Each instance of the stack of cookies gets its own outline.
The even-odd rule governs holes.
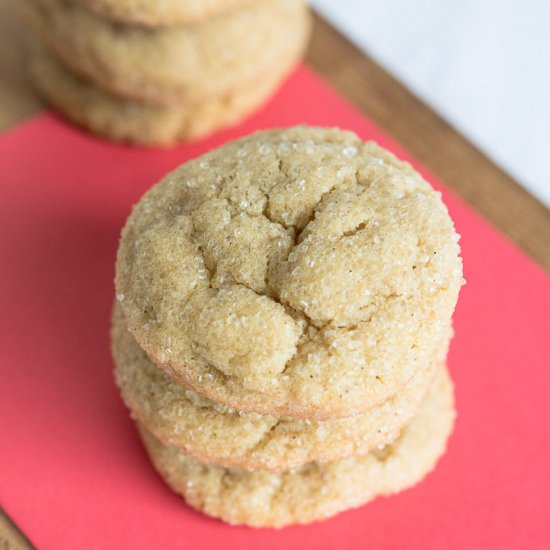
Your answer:
[[[446,355],[452,332],[451,318],[463,280],[458,237],[441,198],[412,168],[372,142],[365,143],[354,134],[334,129],[300,127],[258,133],[224,146],[179,167],[143,196],[123,228],[116,264],[116,297],[112,334],[117,383],[137,425],[154,466],[174,491],[180,493],[191,506],[228,522],[259,527],[312,522],[417,484],[433,467],[445,449],[454,419],[453,388],[446,367]]]
[[[305,0],[211,0],[205,1],[171,0],[14,0],[15,7],[35,36],[31,58],[31,74],[38,91],[58,110],[76,123],[110,138],[148,145],[167,145],[178,141],[194,139],[235,123],[261,106],[274,92],[303,55],[309,34],[310,21]]]

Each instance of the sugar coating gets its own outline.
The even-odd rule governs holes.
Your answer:
[[[131,23],[149,26],[170,26],[187,24],[220,14],[240,6],[249,0],[133,0],[72,0],[80,3],[102,15],[127,23]]]
[[[183,496],[190,506],[231,524],[243,524],[255,527],[281,527],[294,523],[308,523],[330,517],[345,510],[359,506],[378,496],[392,494],[413,486],[435,467],[437,461],[445,451],[447,440],[452,429],[455,414],[453,400],[452,384],[445,369],[441,369],[434,389],[422,406],[418,414],[395,442],[378,451],[373,451],[365,456],[349,458],[325,464],[314,462],[285,473],[250,472],[238,469],[228,469],[205,464],[179,453],[177,449],[164,446],[144,428],[140,428],[141,435],[154,466],[172,489]]]
[[[309,35],[309,15],[304,0],[264,0],[260,2],[251,2],[225,15],[187,26],[151,29],[117,23],[96,15],[85,8],[67,0],[26,0],[17,8],[23,17],[51,51],[76,73],[90,80],[101,89],[118,96],[163,106],[181,107],[245,90],[272,73],[281,73],[280,66],[286,67],[302,55]]]
[[[276,71],[268,75],[256,84],[219,98],[208,99],[191,107],[158,107],[135,101],[119,99],[104,92],[70,72],[55,57],[36,47],[32,52],[30,67],[31,77],[38,91],[59,111],[74,122],[92,131],[112,139],[150,146],[166,146],[176,142],[198,139],[222,128],[236,123],[255,110],[269,98],[291,67],[282,65]]]
[[[191,389],[238,410],[323,420],[363,413],[399,391],[430,359],[448,327],[463,280],[457,233],[440,196],[412,168],[372,142],[363,143],[354,133],[333,129],[298,127],[257,133],[224,146],[181,166],[146,193],[130,216],[123,231],[116,263],[116,292],[125,295],[121,305],[129,329],[154,362]]]
[[[126,329],[118,307],[113,314],[112,343],[116,380],[125,402],[136,419],[166,445],[172,446],[204,462],[222,466],[271,471],[288,470],[312,461],[328,461],[368,452],[373,449],[387,444],[397,438],[403,426],[407,424],[417,411],[433,380],[437,369],[444,369],[448,337],[441,345],[432,361],[417,373],[405,388],[382,404],[361,415],[349,418],[323,421],[299,420],[289,417],[277,418],[229,409],[179,385],[154,365]]]

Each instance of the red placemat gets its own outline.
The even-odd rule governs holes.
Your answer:
[[[456,335],[448,361],[456,384],[459,415],[449,449],[436,471],[416,488],[390,498],[385,498],[322,523],[276,531],[230,527],[194,512],[169,490],[151,468],[113,383],[108,338],[114,260],[119,232],[133,202],[166,172],[182,162],[224,142],[257,129],[305,123],[351,128],[364,138],[373,138],[408,160],[412,158],[307,69],[299,69],[267,109],[243,125],[207,141],[166,151],[139,150],[107,143],[72,128],[51,115],[44,115],[0,138],[1,195],[0,200],[0,336],[0,503],[40,549],[113,548],[143,549],[160,548],[359,548],[542,548],[550,539],[550,441],[545,430],[550,418],[550,280],[536,265],[449,191],[442,191],[461,235],[467,285],[463,290],[456,315]],[[442,187],[417,165],[437,187]]]

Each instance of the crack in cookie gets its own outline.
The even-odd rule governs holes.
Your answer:
[[[331,129],[299,127],[259,133],[229,144],[183,165],[150,190],[135,208],[123,231],[117,261],[116,287],[128,327],[153,361],[186,387],[239,410],[278,416],[323,419],[361,414],[397,393],[428,361],[447,330],[463,280],[458,237],[441,198],[408,164],[401,162],[372,142],[365,143],[352,133]],[[171,338],[170,353],[166,354],[166,339]]]

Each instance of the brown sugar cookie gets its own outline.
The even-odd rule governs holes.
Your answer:
[[[75,123],[108,138],[148,146],[167,146],[177,142],[198,139],[223,128],[237,123],[260,107],[273,93],[291,67],[280,67],[279,72],[271,74],[260,80],[254,85],[219,98],[211,99],[190,107],[157,107],[134,101],[120,99],[109,95],[66,69],[61,62],[45,52],[35,49],[31,55],[30,69],[32,81],[39,92],[53,107]]]
[[[295,523],[308,523],[333,516],[345,510],[360,506],[378,496],[392,494],[414,486],[430,472],[445,450],[455,415],[453,400],[452,384],[445,369],[440,369],[435,387],[421,407],[420,411],[395,442],[378,451],[373,451],[365,456],[349,458],[324,464],[313,462],[294,470],[282,473],[253,472],[237,469],[227,469],[202,463],[195,459],[179,453],[177,449],[164,446],[144,428],[139,428],[142,438],[155,468],[174,491],[182,495],[190,506],[232,524],[242,524],[254,527],[281,527]]]
[[[101,15],[126,23],[137,24],[147,26],[169,26],[189,24],[203,19],[221,14],[244,5],[252,0],[71,0],[81,4]],[[253,0],[259,2],[264,0]]]
[[[112,343],[116,380],[124,400],[135,418],[166,445],[176,447],[201,461],[222,466],[271,471],[288,470],[312,461],[330,461],[367,452],[393,441],[417,411],[431,384],[437,369],[444,369],[448,337],[432,362],[418,372],[404,389],[382,404],[361,415],[350,418],[322,421],[300,420],[288,417],[279,419],[254,413],[243,414],[234,409],[229,409],[205,398],[176,383],[152,363],[127,330],[117,307],[113,316]]]
[[[372,142],[365,143],[354,134],[336,129],[300,127],[257,133],[224,146],[181,166],[146,193],[132,212],[122,233],[116,264],[116,291],[128,328],[153,361],[186,387],[237,410],[321,420],[360,414],[381,403],[400,390],[429,361],[447,330],[463,280],[457,233],[440,196],[412,168]]]
[[[246,92],[257,87],[266,78],[272,80],[300,59],[306,46],[310,24],[307,8],[303,0],[265,0],[261,2],[251,2],[241,9],[195,25],[162,29],[148,29],[118,24],[102,18],[83,7],[66,0],[26,0],[17,4],[18,11],[47,47],[73,71],[88,79],[98,87],[114,95],[162,106],[179,106],[204,102],[208,99]]]

